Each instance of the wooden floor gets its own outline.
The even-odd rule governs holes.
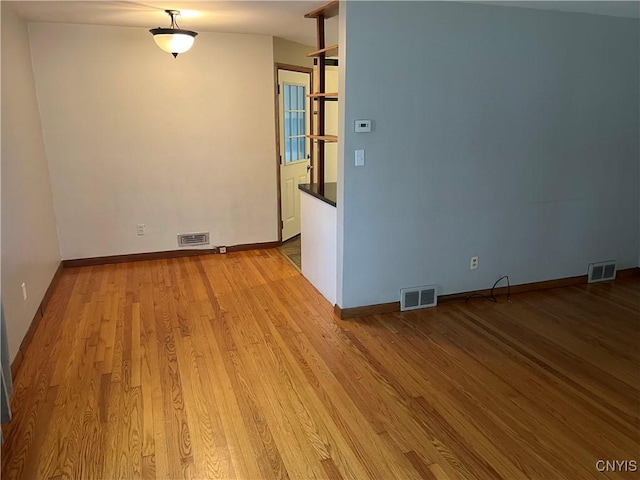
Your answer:
[[[639,418],[640,414],[640,280],[634,279],[513,296],[496,304],[479,299],[406,314],[392,314],[342,321],[333,316],[332,308],[276,249],[65,270],[25,359],[15,385],[14,418],[6,429],[2,457],[2,479],[117,479],[308,478],[541,479],[638,478],[639,472],[597,472],[597,460],[640,460]]]

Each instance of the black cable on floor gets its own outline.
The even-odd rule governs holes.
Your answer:
[[[510,296],[510,284],[509,277],[506,275],[499,278],[493,285],[490,292],[489,296],[485,295],[481,293],[474,293],[466,297],[465,301],[469,301],[472,298],[476,297],[480,297],[485,299],[494,303],[498,302],[497,298],[494,292],[499,282],[506,279],[507,283],[507,289],[506,300],[508,303]]]

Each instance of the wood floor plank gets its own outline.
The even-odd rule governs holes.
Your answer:
[[[264,461],[265,455],[261,453],[263,450],[258,440],[260,436],[256,426],[256,421],[260,424],[260,417],[253,418],[253,410],[248,399],[244,394],[240,383],[237,378],[230,353],[234,351],[235,347],[229,333],[225,316],[223,315],[210,321],[215,336],[210,345],[212,355],[208,363],[206,355],[197,360],[202,363],[201,370],[209,370],[215,389],[216,403],[222,407],[221,420],[228,437],[230,453],[234,469],[239,478],[272,478],[274,470],[268,460]],[[262,434],[269,438],[268,432]],[[285,477],[287,472],[282,472]]]
[[[152,288],[148,287],[141,296],[141,320],[144,322],[140,332],[144,331],[145,361],[141,379],[142,385],[144,416],[143,454],[146,458],[150,459],[158,478],[170,478],[169,459],[167,445],[167,435],[169,430],[165,426],[169,419],[165,419],[165,411],[163,401],[163,387],[166,380],[159,375],[161,368],[159,349],[164,345],[157,341],[157,327],[154,314],[153,300],[146,310],[142,307],[147,303],[145,297],[153,298]]]
[[[413,451],[405,452],[405,455],[420,474],[424,480],[437,480],[436,478],[429,468],[429,467],[417,453]]]
[[[576,440],[580,438],[590,443],[589,432],[595,430],[603,433],[605,437],[592,441],[591,446],[594,451],[604,452],[607,447],[613,451],[627,450],[630,454],[635,446],[632,430],[626,430],[626,439],[620,428],[617,429],[611,426],[609,421],[602,421],[594,414],[595,410],[580,400],[579,396],[575,392],[564,390],[559,390],[545,381],[546,377],[541,378],[539,373],[529,367],[493,362],[497,348],[493,348],[483,338],[485,350],[495,353],[487,356],[490,360],[485,362],[485,366],[497,371],[504,371],[502,378],[506,379],[505,388],[513,387],[522,392],[526,392],[526,397],[523,401],[526,407],[538,412],[540,416],[537,423],[542,425],[546,422],[560,433]],[[577,425],[567,421],[571,414],[578,412],[585,419]],[[494,401],[499,402],[501,398],[509,398],[512,394],[506,393]],[[617,436],[615,444],[606,439]],[[472,343],[468,340],[467,345]]]
[[[358,439],[364,437],[371,439],[368,443],[354,442],[355,451],[367,469],[373,469],[369,475],[375,478],[393,476],[392,472],[376,471],[377,465],[372,465],[365,460],[371,457],[387,458],[386,448],[377,441],[380,434],[389,433],[398,441],[401,448],[407,448],[407,442],[412,445],[421,445],[423,449],[428,449],[430,457],[442,459],[441,452],[434,444],[432,435],[426,431],[420,431],[414,420],[409,416],[401,420],[390,412],[388,408],[383,408],[380,413],[376,413],[376,406],[382,403],[379,392],[372,393],[367,398],[357,393],[361,387],[361,382],[351,382],[350,377],[354,376],[362,381],[368,373],[353,371],[353,363],[349,363],[345,356],[343,361],[337,354],[339,350],[334,345],[327,349],[321,348],[324,342],[319,338],[326,339],[327,333],[321,334],[312,347],[303,349],[308,352],[314,347],[336,379],[337,387],[333,390],[339,393],[340,397],[333,397],[339,406],[339,412],[350,412],[348,417],[352,422],[347,422],[353,425],[353,432],[345,428],[345,422],[339,417],[332,420],[342,426],[341,430]],[[317,326],[297,335],[301,342],[308,338],[314,339],[317,330],[322,331]],[[310,358],[306,364],[317,366],[317,359]],[[384,465],[390,466],[395,463],[388,458]],[[448,453],[448,457],[456,461],[452,454]],[[318,385],[317,381],[311,381],[311,385]],[[405,472],[404,476],[411,476],[412,473]],[[409,405],[401,407],[406,411]],[[352,423],[356,419],[361,419],[357,423]],[[401,468],[407,467],[400,462]],[[347,344],[345,348],[353,348]],[[319,394],[325,399],[325,394]],[[363,446],[366,450],[362,451]]]
[[[344,480],[339,470],[331,458],[327,458],[322,460],[321,462],[326,474],[326,478],[333,480]]]
[[[471,459],[487,458],[491,464],[500,465],[504,471],[501,475],[484,462],[478,462],[475,468],[480,470],[475,475],[482,477],[488,475],[495,477],[503,476],[509,478],[518,472],[514,464],[504,456],[499,448],[494,447],[494,443],[487,440],[487,430],[479,427],[470,419],[465,419],[464,411],[452,409],[454,414],[449,421],[445,421],[442,415],[449,415],[445,406],[454,406],[460,397],[446,394],[446,402],[441,402],[439,398],[431,396],[428,402],[420,395],[415,395],[405,389],[403,384],[405,379],[412,376],[403,374],[401,382],[390,380],[390,387],[402,398],[411,398],[410,410],[427,410],[432,421],[427,425],[422,426],[433,436],[437,436],[442,442],[441,448],[446,448],[450,451],[455,449],[450,446],[458,441],[457,437],[467,438],[467,443],[472,443],[473,447],[465,452],[464,457],[471,466]],[[411,365],[406,363],[400,355],[393,355],[398,352],[386,352],[385,357],[387,361],[383,366],[368,349],[369,345],[375,347],[375,340],[363,334],[359,338],[350,336],[358,349],[365,354],[371,366],[377,370],[379,375],[389,379],[395,378],[384,365],[393,364],[404,367],[407,371],[411,371]],[[428,383],[422,388],[423,392],[437,389],[439,377],[431,377]],[[460,377],[464,373],[449,369],[446,376]],[[404,445],[404,449],[417,447],[419,441],[411,445]],[[397,437],[400,432],[389,429],[392,434]],[[464,446],[460,446],[455,450],[462,451]],[[455,435],[450,435],[451,431],[455,431]],[[477,452],[480,448],[481,453]]]
[[[176,343],[178,362],[180,368],[182,384],[189,423],[193,426],[190,437],[193,445],[193,454],[196,470],[202,478],[219,479],[229,478],[231,471],[229,452],[224,437],[217,436],[214,430],[214,420],[212,421],[209,411],[210,404],[206,401],[197,361],[197,355],[192,345],[191,338],[188,336]]]
[[[598,472],[596,460],[638,460],[640,449],[640,279],[636,277],[611,282],[521,294],[492,303],[479,299],[441,305],[433,309],[342,320],[335,316],[332,307],[276,249],[65,269],[23,360],[12,401],[13,420],[3,428],[2,477],[8,479],[133,479],[420,478],[429,480],[478,479],[631,479],[637,472]]]
[[[547,465],[543,459],[533,454],[534,450],[521,452],[511,460],[506,460],[500,451],[496,451],[493,445],[501,445],[508,437],[499,430],[492,428],[496,423],[512,435],[527,436],[528,432],[541,429],[541,419],[546,419],[553,403],[545,405],[544,390],[540,398],[542,402],[536,424],[520,425],[518,417],[509,418],[511,399],[516,393],[510,385],[501,378],[523,379],[518,388],[527,390],[527,396],[537,393],[534,388],[529,391],[528,385],[533,380],[527,377],[528,372],[524,369],[509,371],[503,376],[497,376],[493,373],[503,369],[499,351],[489,351],[475,350],[478,345],[483,346],[482,342],[455,323],[449,323],[445,329],[453,334],[446,340],[437,343],[443,345],[450,342],[454,348],[450,351],[454,352],[447,364],[441,364],[442,375],[433,375],[439,370],[431,369],[432,375],[424,390],[439,390],[438,382],[450,382],[450,378],[457,378],[460,383],[460,390],[466,394],[446,395],[445,402],[440,401],[443,395],[429,398],[429,415],[438,418],[443,414],[448,420],[433,423],[458,428],[458,434],[486,437],[484,442],[473,442],[477,445],[486,446],[502,459],[500,463],[503,467],[509,464],[511,468],[535,468],[537,472],[531,472],[533,476],[542,476],[546,468],[548,476],[562,467],[565,462],[559,461],[553,466]],[[403,365],[410,370],[413,362],[407,363],[402,360],[406,353],[395,355],[393,351],[386,351],[387,364]],[[483,388],[482,384],[475,385],[470,379],[465,379],[466,375],[492,378],[490,389]],[[462,354],[467,354],[484,361],[472,363],[465,362],[456,368],[454,360]],[[481,407],[486,404],[492,404],[501,409],[501,415],[487,417],[486,410]],[[435,356],[422,357],[435,368],[442,354]],[[464,411],[477,411],[474,416],[464,422]],[[361,338],[368,345],[374,340],[362,333]],[[512,470],[507,470],[504,475],[508,478],[518,474]],[[565,420],[561,416],[549,423],[557,428],[557,422]],[[536,402],[529,402],[528,408],[536,409]],[[555,450],[561,452],[561,445],[556,443]],[[535,442],[536,436],[529,436],[531,442]],[[566,428],[565,433],[573,433],[571,428]],[[412,376],[404,375],[401,381]],[[489,452],[485,451],[483,456],[490,456]],[[545,392],[548,396],[554,392]],[[550,451],[554,451],[554,447],[549,447]],[[537,451],[542,447],[538,444]],[[430,339],[435,337],[430,333]],[[427,351],[425,347],[420,351]]]
[[[593,405],[612,417],[612,421],[619,421],[623,427],[627,426],[637,430],[640,421],[635,404],[638,396],[630,392],[626,385],[605,374],[598,368],[585,368],[588,362],[571,356],[561,349],[555,349],[546,341],[523,327],[515,329],[503,321],[503,315],[493,312],[491,320],[491,326],[477,316],[473,317],[471,312],[467,312],[463,315],[478,327],[493,335],[496,340],[517,352],[521,358],[526,358],[531,364],[536,366],[535,370],[545,372],[566,384],[573,391],[581,393],[584,399],[589,399]],[[500,330],[496,331],[494,325],[500,325]],[[637,391],[637,385],[631,389]]]
[[[316,390],[313,394],[304,386],[310,382],[315,386],[319,386],[320,382],[314,375],[313,370],[309,368],[300,369],[300,365],[308,366],[307,361],[300,361],[300,356],[293,353],[298,351],[297,346],[298,342],[288,328],[279,328],[269,322],[265,322],[260,324],[263,330],[263,336],[269,348],[270,357],[277,362],[281,383],[292,392],[287,398],[291,399],[293,409],[299,414],[301,423],[307,426],[310,441],[314,444],[318,454],[323,459],[334,458],[347,477],[361,478],[366,474],[361,463],[350,450],[342,434],[336,429],[331,428],[337,418],[332,418],[331,414],[336,412],[335,405],[324,390]],[[408,465],[402,465],[400,469],[405,469],[404,478],[410,478],[415,472],[407,469]],[[376,432],[357,432],[361,435],[374,434]],[[345,419],[340,417],[339,421],[344,429]],[[324,381],[335,381],[338,388],[336,380],[325,377]],[[389,464],[393,465],[394,461],[390,459]],[[313,417],[308,412],[314,411]],[[318,422],[312,418],[318,417]]]
[[[454,354],[447,364],[442,364],[437,368],[439,355],[435,357],[429,356],[423,360],[432,363],[433,383],[450,382],[450,378],[456,378],[459,383],[459,389],[464,395],[457,394],[445,399],[444,403],[439,401],[442,397],[431,397],[429,411],[437,418],[443,414],[447,419],[438,423],[466,429],[473,428],[487,438],[483,446],[501,445],[509,435],[518,438],[523,437],[537,447],[517,452],[511,462],[522,470],[533,469],[529,474],[534,478],[552,475],[559,475],[566,461],[562,460],[562,442],[554,444],[556,435],[549,435],[548,429],[557,430],[557,420],[564,421],[562,417],[555,419],[551,418],[546,408],[550,408],[554,400],[545,405],[544,393],[534,401],[530,400],[531,396],[537,394],[535,388],[530,388],[532,381],[525,370],[505,372],[498,376],[494,372],[500,372],[503,363],[498,352],[467,352],[473,345],[473,337],[465,336],[463,331],[455,335],[455,324],[451,323],[445,328],[453,332],[446,342],[435,337],[436,344],[445,345],[452,342]],[[485,359],[481,362],[464,362],[455,368],[455,357],[462,357],[464,353],[471,353],[474,358]],[[527,416],[523,414],[528,407],[538,414],[533,422],[527,422]],[[491,413],[482,407],[488,404],[495,405],[499,415]],[[544,448],[552,454],[545,459],[535,454]],[[505,380],[510,378],[519,381],[519,390],[515,389]],[[473,382],[473,378],[481,377],[487,379],[487,389],[483,384]],[[518,391],[525,393],[518,404],[512,404],[512,398],[518,398]],[[475,411],[475,415],[465,420],[464,412]],[[551,445],[539,444],[538,438],[542,439]],[[542,400],[539,409],[536,400]],[[550,465],[550,459],[558,460]],[[539,437],[534,432],[540,432]],[[496,364],[492,364],[495,357]],[[513,471],[508,477],[513,476]]]

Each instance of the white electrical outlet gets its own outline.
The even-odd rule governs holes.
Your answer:
[[[473,270],[477,269],[478,267],[478,256],[472,256],[470,260],[470,269]]]
[[[218,247],[218,252],[221,254],[226,254],[227,252],[227,248],[225,246],[222,246]]]
[[[22,286],[23,300],[27,301],[27,294],[26,283],[22,283],[21,288]]]
[[[146,225],[144,224],[137,224],[137,235],[140,236],[145,235],[146,231]]]

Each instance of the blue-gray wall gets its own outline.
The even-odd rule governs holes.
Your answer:
[[[341,56],[345,61],[343,96],[344,100],[342,191],[339,207],[339,305],[344,308],[399,300],[399,288],[436,283],[445,294],[490,287],[499,276],[509,275],[513,285],[586,274],[589,262],[616,259],[620,269],[639,265],[639,44],[639,21],[635,19],[445,2],[350,2],[344,11],[346,36],[341,37]],[[372,118],[375,130],[369,134],[353,133],[353,119]],[[354,149],[366,150],[366,167],[354,167]],[[479,255],[479,269],[469,271],[470,256]]]

